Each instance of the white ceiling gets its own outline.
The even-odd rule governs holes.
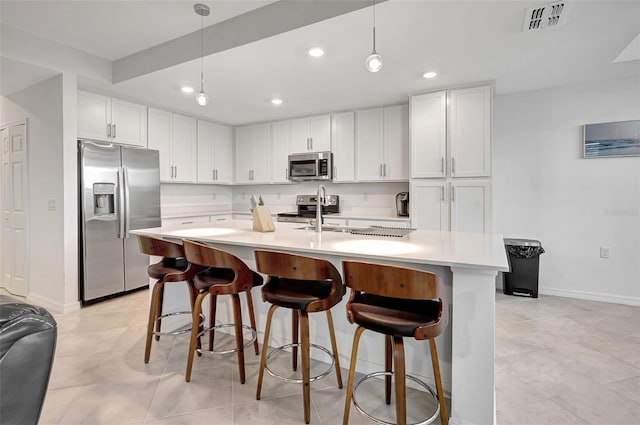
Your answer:
[[[640,60],[612,63],[640,31],[640,1],[571,1],[565,25],[532,33],[522,33],[522,25],[526,8],[546,3],[534,1],[470,1],[390,0],[376,6],[377,49],[386,61],[383,70],[374,75],[364,69],[364,59],[370,53],[372,11],[370,7],[208,56],[205,60],[205,87],[212,101],[205,108],[197,106],[192,96],[183,95],[179,90],[181,84],[199,85],[199,60],[193,60],[112,85],[79,78],[80,86],[118,95],[133,100],[230,124],[240,124],[407,101],[407,94],[482,81],[495,81],[496,92],[502,94],[634,75],[640,77]],[[1,22],[112,60],[117,59],[198,30],[201,22],[193,11],[193,1],[124,1],[44,2],[3,0],[0,4]],[[209,2],[213,14],[204,21],[208,25],[251,10],[271,2],[239,1]],[[320,44],[327,52],[323,58],[315,60],[305,55],[305,49]],[[436,70],[440,75],[431,81],[420,76],[427,70]],[[284,104],[275,108],[268,101],[274,96],[283,97]]]

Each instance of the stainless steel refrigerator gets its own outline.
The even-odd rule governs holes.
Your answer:
[[[108,296],[133,290],[148,285],[147,268],[149,264],[149,257],[140,253],[136,237],[129,234],[131,230],[161,226],[159,156],[158,151],[84,140],[79,140],[79,155],[80,253],[80,298],[83,303],[100,300]]]

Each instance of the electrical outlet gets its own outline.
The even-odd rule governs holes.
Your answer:
[[[56,209],[56,201],[52,199],[48,200],[48,210],[51,211],[55,211]]]
[[[600,247],[600,258],[607,259],[611,258],[610,257],[610,248],[608,247]]]
[[[363,199],[364,201],[368,201],[368,193],[364,192],[366,193],[363,193]]]

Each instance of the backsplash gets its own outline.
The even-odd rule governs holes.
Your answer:
[[[231,210],[232,200],[232,186],[226,186],[185,184],[177,184],[169,183],[167,184],[161,184],[161,213],[163,217],[196,215],[205,213],[228,212]]]

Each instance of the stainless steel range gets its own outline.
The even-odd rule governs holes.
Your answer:
[[[295,212],[279,213],[277,216],[277,221],[282,222],[291,222],[308,223],[316,217],[316,205],[317,195],[298,195],[296,198],[296,203],[298,210]],[[339,213],[339,195],[327,195],[325,205],[322,206],[322,215]]]

